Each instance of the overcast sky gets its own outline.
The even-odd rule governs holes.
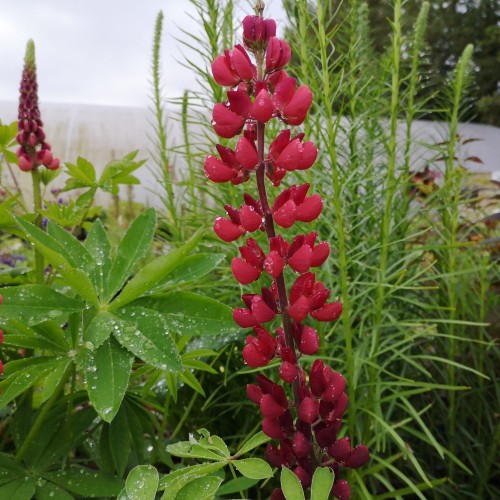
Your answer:
[[[35,42],[40,98],[42,102],[63,102],[142,106],[148,104],[151,49],[155,19],[161,9],[164,13],[164,28],[162,54],[164,89],[166,97],[179,96],[185,88],[192,87],[190,73],[175,60],[182,58],[179,44],[174,38],[181,36],[180,28],[192,32],[200,29],[189,16],[196,14],[189,0],[0,0],[0,100],[18,100],[18,90],[26,43],[31,37]],[[279,25],[283,25],[283,14],[280,0],[267,0],[266,17],[276,17]],[[245,12],[241,8],[239,17],[243,17]],[[247,7],[244,0],[240,4]]]

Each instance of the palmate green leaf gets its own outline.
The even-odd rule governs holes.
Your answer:
[[[15,463],[14,458],[9,455],[5,453],[0,453],[0,482],[13,480],[17,478],[24,477],[26,473],[25,469],[19,465]]]
[[[29,325],[35,325],[56,318],[65,314],[82,311],[84,307],[83,302],[75,298],[70,298],[57,292],[48,286],[44,285],[28,285],[24,286],[12,287],[2,289],[3,302],[1,311],[4,318],[15,319],[26,323]]]
[[[111,246],[105,229],[101,221],[98,219],[93,224],[88,233],[85,243],[86,248],[93,258],[95,265],[94,269],[90,273],[90,277],[97,291],[100,298],[107,297],[108,279],[112,263],[111,258]]]
[[[71,163],[65,163],[67,173],[72,177],[66,181],[65,191],[72,189],[84,187],[93,187],[96,183],[96,173],[93,165],[89,161],[82,157],[78,157],[77,160],[76,165]]]
[[[109,442],[111,454],[115,467],[118,476],[122,477],[127,466],[130,453],[131,438],[126,411],[122,405],[113,420],[109,425]]]
[[[317,467],[312,479],[311,494],[311,500],[328,500],[330,497],[331,488],[332,488],[335,476],[333,471],[328,467]]]
[[[128,500],[154,500],[155,498],[159,482],[159,477],[157,469],[150,465],[140,465],[133,468],[127,476],[125,484],[126,496]]]
[[[218,489],[223,480],[223,477],[213,476],[207,476],[200,478],[196,478],[182,488],[177,494],[175,498],[177,500],[191,500],[195,498],[198,500],[213,500]],[[165,499],[165,493],[163,497]]]
[[[118,327],[122,322],[120,319],[113,315],[104,311],[99,311],[97,315],[93,318],[84,332],[83,336],[83,340],[90,349],[95,349],[102,345]]]
[[[255,458],[248,458],[250,459],[235,460],[231,462],[238,471],[244,476],[251,479],[265,479],[273,476],[272,470],[268,463],[261,459]]]
[[[232,333],[237,329],[232,318],[231,308],[213,299],[196,294],[187,292],[172,292],[164,294],[138,299],[134,304],[141,305],[159,311],[166,319],[171,329],[182,335],[194,336],[213,335]]]
[[[65,490],[54,484],[47,481],[46,480],[42,486],[37,484],[36,491],[36,500],[74,500],[73,496]]]
[[[93,259],[85,246],[75,237],[59,225],[49,221],[47,225],[47,233],[57,241],[65,250],[65,254],[68,261],[72,267],[79,269],[88,273],[94,265]]]
[[[258,447],[266,443],[272,439],[261,431],[253,436],[238,450],[237,455],[241,456]]]
[[[60,359],[53,357],[45,357],[41,358],[34,358],[30,359],[31,363],[18,370],[11,374],[12,366],[16,361],[8,363],[5,367],[5,373],[6,377],[0,384],[0,389],[2,389],[2,393],[0,396],[0,407],[6,406],[11,401],[38,382],[39,380],[58,367],[60,363]]]
[[[169,288],[173,288],[182,285],[196,281],[208,274],[216,268],[225,257],[224,255],[216,254],[201,253],[187,257],[161,281],[157,285],[156,289],[164,290]]]
[[[86,272],[71,265],[72,257],[71,253],[57,240],[36,226],[25,221],[17,216],[16,220],[19,226],[23,229],[26,239],[35,245],[38,250],[44,255],[50,263],[56,267],[65,279],[67,284],[73,288],[82,298],[97,305],[98,301],[96,293],[91,281]]]
[[[123,480],[102,472],[93,470],[78,466],[72,466],[62,471],[48,472],[43,473],[44,479],[52,482],[76,494],[86,497],[116,497],[122,489],[124,484]]]
[[[27,500],[31,500],[35,492],[36,484],[36,480],[33,478],[27,475],[22,478],[16,479],[8,483],[4,484],[0,486],[0,498],[4,499]]]
[[[296,475],[292,471],[286,467],[282,467],[280,479],[281,481],[281,488],[286,499],[287,500],[305,500],[304,492],[300,482]]]
[[[63,377],[66,370],[72,361],[68,358],[64,358],[59,360],[57,364],[55,364],[52,370],[48,374],[43,383],[42,396],[41,400],[43,402],[47,401],[54,392]]]
[[[64,332],[60,326],[54,321],[48,321],[31,327],[21,321],[14,319],[0,319],[0,327],[9,333],[4,339],[4,344],[24,348],[37,349],[41,349],[58,353],[65,353],[71,348],[64,336]]]
[[[161,256],[149,263],[137,272],[137,274],[127,283],[122,291],[119,295],[110,305],[109,309],[111,310],[122,307],[147,292],[153,289],[159,281],[163,279],[167,274],[182,262],[183,258],[194,248],[203,234],[203,230],[200,230],[191,237],[185,244],[173,251],[165,255]]]
[[[117,325],[113,334],[120,344],[141,359],[159,369],[175,372],[182,370],[182,362],[175,341],[165,320],[157,311],[140,307],[128,307],[116,311]]]
[[[107,422],[111,422],[115,416],[119,409],[127,388],[134,357],[127,350],[122,347],[113,339],[109,339],[94,351],[87,351],[85,363],[85,374],[87,382],[87,389],[90,400],[100,417]]]
[[[152,243],[156,226],[156,213],[154,209],[148,209],[142,214],[132,223],[117,247],[116,257],[109,273],[106,301],[108,301],[119,291],[130,276],[138,261],[146,254]]]
[[[185,485],[198,478],[206,476],[215,472],[223,468],[227,462],[223,461],[222,462],[206,463],[186,467],[172,472],[160,479],[159,490],[166,490],[162,498],[166,500],[174,500],[177,494]]]

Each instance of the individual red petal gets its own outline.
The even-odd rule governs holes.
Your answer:
[[[335,403],[344,391],[346,386],[346,381],[344,377],[340,373],[336,372],[331,372],[328,376],[326,381],[327,387],[322,395],[322,399],[330,402]]]
[[[261,400],[260,405],[260,409],[263,416],[267,418],[277,418],[281,416],[285,411],[287,409],[278,404],[272,396],[268,394],[264,394]]]
[[[302,458],[308,456],[311,449],[311,445],[309,439],[306,438],[302,432],[296,432],[293,440],[292,447],[294,453],[297,458]]]
[[[251,310],[253,315],[255,319],[258,324],[265,323],[270,321],[275,318],[275,313],[265,302],[260,296],[255,296],[252,300],[252,305]]]
[[[214,182],[219,183],[230,181],[234,176],[235,173],[232,168],[231,168],[225,164],[219,159],[212,156],[207,156],[204,163],[204,168],[205,174],[208,178]]]
[[[311,424],[317,420],[319,412],[319,405],[316,401],[309,397],[305,397],[300,404],[297,411],[298,418],[304,422]]]
[[[253,70],[251,61],[248,54],[245,50],[241,45],[236,45],[234,50],[230,51],[229,55],[232,68],[237,75],[243,80],[250,80],[253,75]]]
[[[349,456],[351,452],[350,439],[349,437],[344,437],[334,442],[327,450],[329,455],[333,458],[338,461],[343,461]]]
[[[326,388],[324,376],[324,365],[323,361],[319,360],[315,360],[312,367],[311,367],[309,379],[309,385],[314,395],[318,397],[322,395]]]
[[[234,257],[231,263],[231,267],[233,274],[238,282],[244,285],[251,283],[256,280],[260,277],[261,271],[242,259],[237,257]]]
[[[326,304],[324,306],[318,309],[311,311],[311,314],[316,320],[325,322],[332,321],[336,320],[341,315],[342,311],[342,303],[338,302]]]
[[[292,269],[301,274],[306,272],[310,269],[313,252],[310,246],[304,245],[297,250],[288,260],[288,263]]]
[[[319,349],[319,338],[317,332],[312,328],[308,326],[304,326],[301,334],[299,348],[300,352],[307,355],[313,355],[317,353]]]
[[[299,205],[303,203],[306,197],[307,192],[310,186],[309,182],[304,184],[299,186],[292,186],[294,189],[293,199],[297,205]]]
[[[290,141],[290,136],[291,134],[290,129],[286,129],[281,132],[278,135],[271,144],[269,149],[270,153],[270,157],[276,160],[276,158],[280,155],[283,150],[288,144]]]
[[[300,170],[305,170],[311,167],[315,162],[317,157],[318,151],[315,145],[312,142],[308,141],[303,144],[302,157],[300,165],[297,168]]]
[[[235,152],[231,149],[223,146],[217,143],[216,148],[220,156],[222,161],[227,165],[231,167],[236,167],[239,165],[238,164],[235,157]]]
[[[288,171],[292,171],[298,168],[301,162],[302,154],[302,145],[299,139],[294,139],[283,149],[279,155],[275,160],[275,163],[278,167],[286,169]]]
[[[51,164],[46,164],[46,167],[51,170],[55,170],[60,167],[60,162],[59,158],[53,158],[53,160],[49,163]]]
[[[349,500],[351,495],[350,490],[349,483],[345,480],[339,480],[334,482],[334,484],[331,491],[332,495],[338,499],[339,500]]]
[[[293,125],[298,125],[302,124],[312,103],[312,93],[307,86],[304,85],[299,87],[282,112],[288,124]]]
[[[291,77],[286,77],[277,85],[273,95],[273,100],[278,108],[282,109],[290,102],[293,97],[295,93],[296,79]]]
[[[289,45],[285,41],[281,40],[276,37],[269,38],[269,40],[266,52],[266,71],[269,72],[279,69],[283,67],[289,62],[291,55],[291,51]]]
[[[265,260],[263,266],[265,271],[269,274],[274,278],[277,278],[282,272],[285,265],[285,261],[277,251],[271,251]]]
[[[268,358],[270,360],[274,358],[276,350],[276,345],[277,345],[276,341],[269,332],[259,325],[257,325],[254,330],[258,337],[258,342],[259,348]]]
[[[230,220],[219,216],[215,219],[213,228],[215,232],[223,241],[230,242],[235,240],[246,232],[243,228]]]
[[[23,155],[19,157],[18,163],[20,170],[25,171],[29,171],[33,169],[33,162],[27,155]]]
[[[257,120],[261,122],[266,123],[271,119],[275,110],[275,107],[267,89],[262,89],[258,94],[254,102],[252,112],[253,117]]]
[[[245,122],[245,118],[228,109],[222,104],[219,103],[215,105],[213,112],[213,124],[215,132],[222,137],[227,138],[232,138],[240,132]]]
[[[277,224],[284,228],[288,228],[292,226],[296,219],[296,215],[297,207],[293,201],[289,200],[280,208],[276,211],[273,212],[273,218]]]
[[[242,258],[253,267],[262,270],[263,263],[265,258],[265,255],[259,245],[252,238],[248,238],[246,245],[239,248]]]
[[[230,105],[231,111],[244,118],[246,118],[250,112],[252,107],[252,103],[249,96],[247,92],[242,90],[236,90],[227,92],[228,100]]]
[[[271,496],[271,500],[286,500],[286,498],[281,488],[275,488]]]
[[[264,418],[262,422],[262,429],[265,434],[272,439],[276,439],[280,440],[286,437],[279,420],[276,418]]]
[[[249,232],[253,232],[260,228],[262,224],[262,216],[252,207],[247,205],[243,205],[240,211],[240,223],[243,228]]]
[[[248,384],[246,388],[247,397],[252,401],[257,404],[260,404],[260,401],[263,395],[261,388],[254,384]]]
[[[261,367],[266,366],[269,362],[269,358],[263,353],[259,349],[257,345],[253,343],[249,343],[243,348],[242,355],[247,365],[253,368]]]
[[[284,361],[281,365],[279,369],[279,374],[281,379],[288,383],[292,383],[296,378],[298,374],[298,369],[296,365],[288,361]]]
[[[323,204],[322,198],[319,194],[315,194],[305,199],[297,208],[297,214],[296,219],[302,222],[310,222],[316,219],[320,214],[322,210]]]
[[[302,486],[304,489],[308,488],[311,484],[311,476],[303,467],[299,465],[293,470],[294,473],[300,481]]]
[[[295,302],[288,307],[288,314],[296,321],[300,323],[306,318],[310,308],[309,301],[305,296],[300,296]]]
[[[236,159],[241,165],[244,169],[250,170],[254,169],[258,163],[258,157],[257,152],[253,143],[248,140],[244,135],[239,140],[237,144],[235,152],[236,154]]]
[[[345,466],[351,468],[356,468],[360,467],[366,463],[369,459],[370,454],[368,449],[365,445],[361,444],[354,448],[351,452],[349,456],[344,462]]]
[[[250,310],[243,308],[237,308],[232,311],[233,319],[240,327],[245,328],[249,328],[257,325],[257,322]]]
[[[311,260],[311,266],[316,267],[320,266],[325,262],[328,257],[330,253],[330,247],[327,241],[320,243],[313,247],[313,252]]]
[[[212,64],[212,73],[216,82],[222,86],[226,86],[233,87],[241,79],[236,75],[235,75],[231,67],[227,58],[223,55],[216,57]]]
[[[282,454],[281,454],[279,449],[274,445],[270,443],[266,446],[265,454],[267,459],[272,466],[277,467],[282,467],[284,464],[284,460]]]
[[[339,397],[335,404],[335,407],[332,414],[328,416],[330,419],[334,419],[332,418],[338,419],[342,418],[342,417],[346,410],[348,406],[348,396],[347,396],[344,391]]]
[[[315,434],[317,442],[320,448],[326,449],[330,446],[336,441],[337,437],[337,430],[333,427],[321,427],[319,426],[315,428]]]

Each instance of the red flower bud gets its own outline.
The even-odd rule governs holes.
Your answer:
[[[319,405],[316,401],[309,397],[305,397],[300,404],[297,412],[298,418],[304,422],[311,424],[317,420],[319,413]]]
[[[233,274],[237,280],[239,282],[244,285],[251,283],[256,280],[260,277],[261,271],[257,269],[247,262],[240,258],[234,257],[231,263],[231,267]]]
[[[319,349],[319,338],[317,332],[312,328],[308,326],[304,326],[301,334],[300,339],[299,349],[301,353],[308,355],[313,355],[317,353]]]
[[[311,265],[312,255],[313,257],[313,251],[311,247],[307,245],[303,245],[288,259],[288,263],[292,269],[299,273],[304,273],[308,271]]]
[[[299,465],[293,471],[294,473],[300,481],[302,486],[304,489],[308,488],[311,484],[311,476],[303,467]]]
[[[305,199],[303,203],[298,206],[296,214],[296,219],[302,222],[310,222],[316,219],[320,214],[322,210],[323,202],[321,196],[316,194]]]
[[[252,110],[252,114],[255,119],[261,122],[266,123],[271,119],[275,110],[275,107],[267,89],[262,89],[258,94],[254,102]]]
[[[298,374],[298,369],[296,365],[288,361],[284,361],[281,365],[279,370],[280,378],[288,383],[292,383],[296,378]]]
[[[252,301],[252,305],[251,309],[252,313],[256,320],[259,324],[268,322],[273,320],[275,316],[275,312],[269,307],[261,297],[257,295]]]
[[[215,132],[222,137],[227,138],[232,138],[240,132],[245,122],[245,118],[237,114],[224,106],[223,104],[218,103],[214,106],[213,113],[213,124]]]
[[[239,76],[235,74],[231,66],[229,57],[227,55],[221,56],[216,57],[212,64],[212,73],[215,80],[219,85],[224,86],[232,87],[236,85],[240,80]]]
[[[261,400],[260,405],[260,409],[263,416],[267,418],[276,418],[280,417],[284,413],[286,409],[276,402],[272,396],[268,394],[264,394]]]
[[[262,429],[265,434],[272,439],[276,439],[280,440],[285,438],[286,436],[281,426],[279,419],[275,418],[264,418],[262,422]]]
[[[250,310],[243,308],[237,308],[232,311],[232,315],[235,322],[242,328],[249,328],[258,324]]]
[[[342,304],[339,302],[333,302],[335,303],[326,304],[322,307],[311,312],[312,316],[319,321],[325,321],[323,322],[333,321],[337,319],[341,315],[342,311]]]
[[[212,156],[207,156],[204,163],[204,167],[205,175],[212,181],[218,183],[226,182],[232,180],[235,174],[232,168],[228,166],[221,160]]]
[[[277,278],[282,272],[285,265],[284,259],[280,256],[278,252],[274,251],[271,251],[265,260],[263,266],[265,271],[273,277],[273,278]]]
[[[267,459],[272,466],[279,468],[283,466],[285,462],[283,456],[278,448],[274,444],[269,443],[266,448],[265,453]]]
[[[282,111],[283,119],[290,125],[296,126],[302,124],[304,121],[312,102],[312,94],[309,88],[305,85],[299,87],[290,101]]]
[[[350,437],[345,437],[334,442],[328,449],[328,454],[333,458],[338,461],[344,461],[351,454]]]
[[[224,241],[229,242],[233,241],[245,233],[245,229],[230,220],[222,217],[216,217],[213,228],[216,234]]]
[[[288,314],[296,321],[300,323],[306,318],[309,312],[310,308],[309,300],[305,296],[301,296],[292,304],[288,308]]]
[[[246,388],[246,392],[249,399],[255,403],[259,405],[263,395],[261,388],[253,384],[248,384]]]
[[[276,37],[273,37],[269,40],[266,52],[266,71],[269,72],[274,71],[283,67],[290,61],[291,55],[291,50],[289,46],[285,41],[281,40]]]
[[[355,447],[351,452],[348,458],[344,462],[344,466],[351,468],[356,468],[360,467],[366,463],[369,459],[370,454],[368,448],[362,444]]]
[[[261,351],[255,343],[249,343],[243,348],[242,355],[245,361],[250,367],[254,368],[266,366],[269,362],[269,358]]]
[[[339,500],[349,500],[351,495],[350,490],[350,488],[348,482],[344,480],[339,480],[334,482],[334,484],[331,491],[332,495],[338,499]]]
[[[309,439],[306,438],[303,433],[297,432],[294,437],[292,445],[293,451],[297,458],[301,458],[306,457],[309,453],[311,449],[311,445]]]
[[[262,215],[257,212],[252,206],[243,205],[240,211],[240,222],[241,226],[249,232],[253,232],[260,228],[262,224]]]
[[[254,144],[248,140],[244,135],[239,140],[237,144],[235,152],[236,154],[236,160],[241,164],[243,168],[250,170],[255,168],[258,162],[258,158],[256,149]]]
[[[272,19],[264,19],[259,16],[246,16],[243,21],[243,40],[245,45],[249,48],[254,50],[264,46],[270,38],[275,36],[276,32],[276,22]]]

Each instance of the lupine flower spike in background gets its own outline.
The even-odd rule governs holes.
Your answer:
[[[16,139],[20,146],[17,151],[19,168],[23,171],[31,171],[33,190],[33,201],[35,216],[35,222],[40,228],[42,224],[42,218],[39,212],[42,207],[41,183],[39,167],[43,166],[50,170],[57,170],[60,164],[60,160],[52,155],[50,144],[46,140],[38,104],[38,90],[35,57],[35,46],[33,41],[29,40],[27,45],[20,87],[20,93],[18,119],[18,132]],[[44,262],[43,257],[39,251],[35,248],[35,273],[37,283],[44,283]]]
[[[309,193],[309,184],[293,185],[281,191],[277,190],[288,172],[310,169],[317,158],[317,149],[312,142],[304,140],[304,134],[291,128],[303,124],[312,102],[312,93],[306,85],[299,85],[284,69],[291,57],[291,50],[286,42],[276,37],[276,22],[262,17],[263,5],[258,1],[257,16],[247,16],[243,21],[243,44],[226,51],[212,62],[212,73],[217,83],[228,88],[226,102],[214,104],[212,124],[217,134],[227,139],[239,136],[235,150],[217,144],[218,156],[208,156],[205,161],[205,175],[215,183],[230,182],[236,185],[250,180],[256,183],[258,198],[245,193],[241,207],[224,206],[228,217],[217,217],[213,229],[222,240],[230,242],[261,229],[266,232],[268,243],[265,249],[253,238],[247,238],[239,249],[240,255],[233,258],[231,268],[238,282],[247,285],[259,279],[263,282],[260,294],[243,294],[244,307],[234,309],[233,318],[242,329],[252,329],[243,347],[243,358],[249,367],[263,367],[276,358],[280,359],[278,376],[284,384],[279,384],[259,373],[256,384],[247,385],[247,396],[261,409],[263,432],[277,442],[267,446],[266,457],[273,466],[293,470],[305,490],[310,487],[313,474],[318,467],[328,467],[336,473],[331,495],[342,500],[351,497],[347,480],[342,479],[342,468],[358,468],[368,461],[369,451],[363,444],[352,448],[349,437],[339,437],[344,413],[348,405],[344,377],[317,358],[308,374],[299,362],[302,355],[316,355],[319,349],[319,337],[314,327],[309,325],[311,319],[327,322],[338,319],[342,311],[342,303],[329,300],[330,292],[310,269],[324,264],[331,250],[327,242],[317,242],[315,232],[297,236],[290,241],[276,231],[276,226],[286,229],[298,222],[312,223],[321,214],[323,203],[320,195]],[[283,128],[265,149],[265,124],[274,119],[282,122]],[[272,499],[285,498],[281,489],[275,489]],[[282,324],[276,328],[267,325],[278,317]],[[294,277],[293,284],[287,289],[285,275]],[[273,186],[268,200],[266,176]]]

